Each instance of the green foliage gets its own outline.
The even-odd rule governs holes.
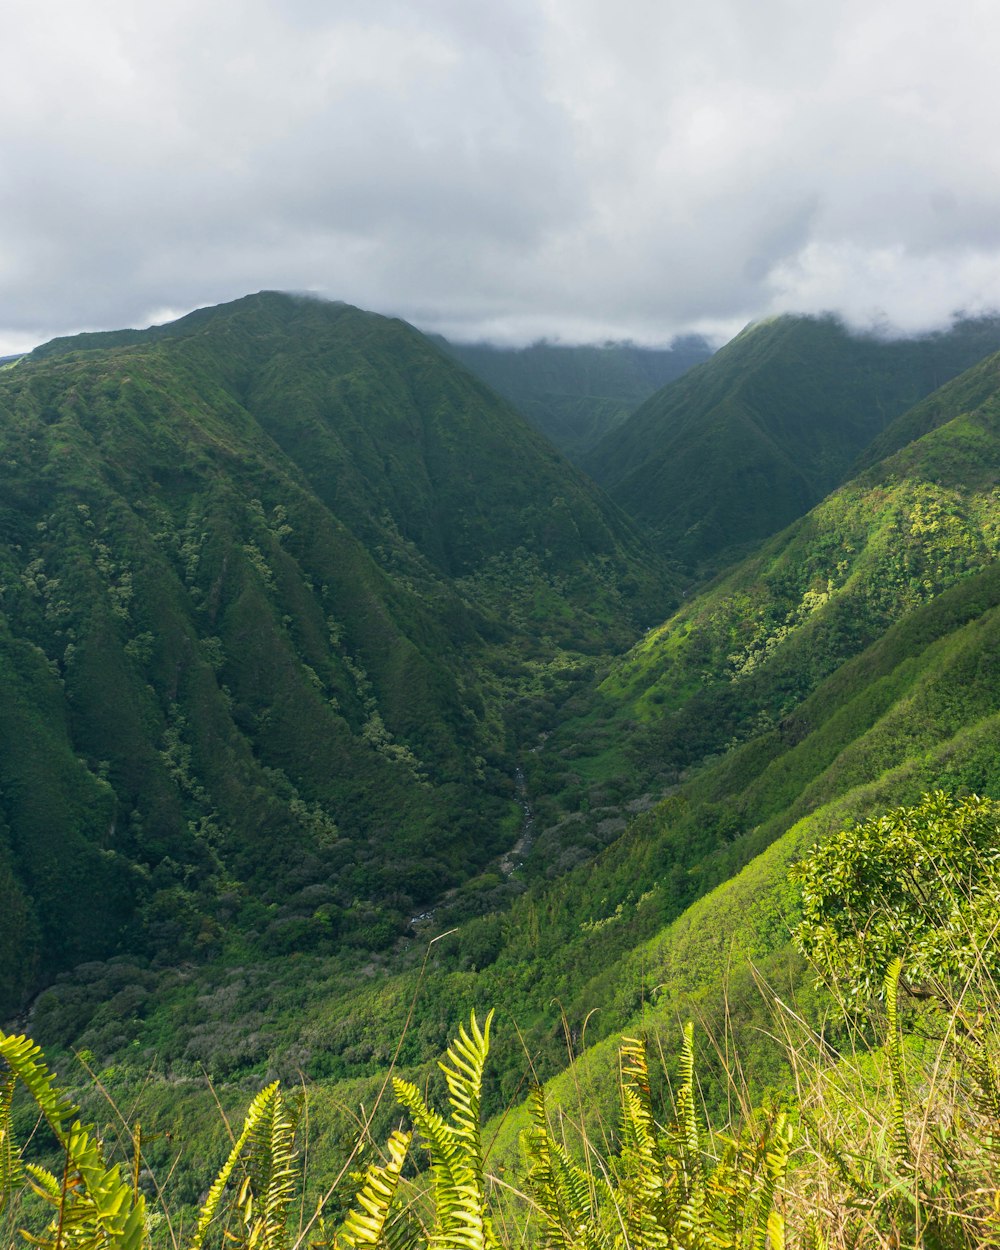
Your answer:
[[[702,1123],[696,1102],[699,1071],[690,1023],[684,1028],[675,1094],[665,1125],[657,1118],[645,1043],[625,1037],[618,1047],[620,1118],[616,1143],[600,1145],[558,1108],[559,1130],[550,1121],[551,1102],[539,1088],[532,1093],[522,1145],[527,1163],[526,1194],[491,1170],[479,1118],[491,1023],[460,1028],[442,1064],[452,1115],[444,1120],[412,1082],[396,1080],[395,1089],[430,1154],[430,1184],[403,1178],[411,1134],[392,1132],[383,1162],[369,1164],[347,1216],[338,1222],[327,1206],[335,1189],[328,1190],[294,1245],[467,1250],[533,1245],[560,1250],[776,1250],[780,1247],[921,1246],[933,1250],[963,1250],[1000,1244],[995,1163],[997,1034],[982,1021],[972,1042],[959,1014],[946,1023],[942,1050],[906,1032],[897,997],[901,963],[897,959],[885,978],[884,1044],[871,1052],[841,1058],[815,1039],[796,1047],[796,1099],[783,1109],[770,1102],[742,1112],[722,1131]],[[29,1239],[42,1246],[135,1248],[161,1244],[157,1209],[146,1222],[144,1201],[103,1158],[92,1129],[67,1121],[77,1113],[53,1081],[36,1046],[25,1039],[0,1036],[0,1051],[54,1129],[66,1160],[64,1179],[32,1162],[25,1169],[32,1189],[54,1213],[49,1232]],[[252,1099],[243,1128],[208,1192],[187,1245],[195,1250],[211,1237],[243,1249],[277,1250],[292,1243],[290,1207],[302,1184],[296,1113],[274,1082]],[[3,1200],[25,1177],[7,1166]],[[144,1158],[137,1130],[131,1130],[137,1177]],[[0,1131],[10,1129],[9,1096],[0,1105]],[[984,1098],[983,1065],[993,1070],[992,1092]]]
[[[227,1240],[241,1246],[278,1250],[286,1244],[288,1207],[297,1188],[298,1162],[293,1145],[297,1118],[275,1081],[258,1093],[250,1104],[242,1129],[212,1184],[199,1212],[196,1227],[189,1243],[189,1250],[200,1250],[218,1213],[235,1170],[242,1165],[243,1177],[235,1201],[230,1203],[229,1222],[235,1222],[239,1231],[226,1230]]]
[[[352,1247],[378,1247],[388,1244],[387,1224],[412,1137],[412,1133],[403,1133],[397,1130],[391,1134],[386,1147],[388,1159],[385,1164],[369,1164],[362,1186],[355,1197],[355,1205],[348,1213],[341,1235],[342,1241]]]
[[[74,1119],[77,1109],[49,1072],[39,1048],[27,1038],[0,1033],[0,1054],[11,1074],[4,1080],[4,1096],[0,1103],[0,1212],[8,1204],[13,1189],[26,1175],[34,1192],[53,1211],[47,1229],[42,1235],[24,1234],[31,1243],[49,1250],[140,1250],[146,1235],[145,1198],[135,1190],[118,1165],[109,1166],[93,1129]],[[24,1087],[45,1119],[63,1155],[61,1178],[34,1162],[21,1167],[11,1137],[11,1098],[15,1083]]]
[[[625,510],[659,536],[663,549],[697,567],[717,570],[729,559],[795,520],[844,480],[857,457],[892,419],[1000,346],[1000,326],[995,319],[958,323],[949,333],[892,343],[869,336],[853,337],[835,320],[786,316],[751,325],[707,362],[656,393],[584,459],[585,466]],[[908,427],[925,433],[926,423]]]
[[[429,1250],[488,1250],[497,1244],[490,1216],[485,1185],[485,1170],[480,1123],[480,1108],[483,1072],[489,1049],[490,1012],[481,1030],[473,1013],[468,1032],[463,1026],[446,1055],[448,1062],[439,1064],[447,1083],[452,1114],[450,1123],[429,1107],[414,1083],[395,1077],[392,1084],[398,1101],[405,1107],[430,1152],[434,1218],[429,1237]]]
[[[587,684],[600,649],[627,636],[637,547],[599,498],[546,461],[535,478],[514,458],[504,469],[542,494],[507,513],[489,467],[510,428],[476,385],[449,381],[410,333],[345,309],[333,315],[270,298],[119,345],[77,343],[18,366],[12,405],[3,523],[0,676],[9,712],[0,731],[0,915],[0,972],[10,1008],[64,965],[79,967],[38,999],[32,1023],[42,1037],[90,1046],[125,1086],[159,1062],[148,1089],[163,1122],[201,1066],[237,1092],[299,1069],[321,1082],[323,1132],[344,1143],[344,1103],[370,1099],[412,1014],[401,1057],[417,1090],[422,1065],[446,1043],[445,1022],[497,1001],[517,1019],[541,1080],[566,1066],[564,1037],[550,1022],[552,998],[564,1004],[573,1045],[596,1044],[593,1116],[615,1102],[616,1032],[668,1038],[689,1014],[740,1046],[753,1097],[790,1079],[746,963],[807,1000],[806,1017],[818,1028],[827,1005],[786,939],[799,917],[787,867],[815,840],[942,786],[1000,796],[1000,588],[993,365],[938,398],[916,444],[906,444],[647,636],[594,693]],[[675,1161],[685,1140],[691,1181],[670,1190],[693,1222],[712,1209],[714,1165],[730,1149],[752,1161],[756,1120],[719,1138],[727,1114],[724,1064],[694,1039],[677,1064],[677,1125],[653,1128],[627,1148]],[[613,1204],[572,1147],[553,1139],[537,1182],[559,1192],[565,1236],[581,1237],[581,1183],[602,1235],[617,1236]],[[899,1036],[904,1036],[911,990],[949,992],[990,949],[955,951],[940,941],[935,985],[905,958]],[[234,1236],[258,1225],[271,1181],[243,1155],[224,1194]],[[506,1106],[522,1082],[522,1048],[500,1030],[475,1118]],[[971,1033],[954,1036],[979,1106],[997,1105],[995,1058]],[[389,1209],[399,1178],[377,1172],[364,1205],[374,1240],[410,1236]],[[878,1103],[883,1124],[902,1123],[917,1150],[906,1040],[896,1098]],[[413,1008],[423,939],[459,923],[460,931],[435,943]],[[703,1124],[684,1100],[696,1071],[708,1105]],[[189,1206],[204,1182],[187,1160],[181,1167]],[[484,422],[487,451],[469,444],[468,414]],[[300,334],[324,360],[325,374],[291,340]],[[764,1206],[766,1163],[750,1164]],[[762,1110],[760,1133],[776,1132],[777,1112]],[[378,365],[387,337],[402,363]],[[568,694],[573,715],[549,734]],[[497,865],[521,828],[531,836]],[[275,1179],[274,1210],[291,1179]]]
[[[344,306],[263,294],[141,334],[81,337],[42,348],[0,380],[0,760],[0,906],[13,922],[0,927],[0,1011],[12,1011],[60,970],[126,950],[158,961],[217,956],[226,945],[271,952],[390,948],[414,915],[509,847],[513,806],[510,780],[521,743],[508,736],[508,709],[530,681],[529,657],[566,650],[568,665],[631,641],[634,614],[663,597],[663,569],[612,506],[503,403],[409,327]],[[509,614],[505,588],[515,581],[524,610]],[[320,906],[300,897],[316,887],[330,891]]]
[[[670,349],[646,349],[627,344],[568,346],[539,342],[525,348],[510,349],[484,344],[454,344],[439,340],[444,349],[507,399],[541,432],[571,459],[577,460],[591,450],[609,431],[621,425],[634,410],[656,390],[710,356],[710,349],[706,341],[693,337],[676,341]]]
[[[844,995],[868,998],[880,988],[888,967],[904,968],[910,987],[936,990],[950,1001],[974,975],[996,973],[995,936],[1000,926],[997,877],[1000,870],[1000,804],[973,795],[956,803],[941,791],[926,795],[916,807],[898,809],[843,831],[820,846],[791,871],[802,895],[802,918],[794,934],[798,946],[825,977],[843,989]]]
[[[525,1150],[531,1163],[526,1176],[527,1189],[537,1202],[537,1217],[541,1226],[542,1244],[552,1250],[606,1250],[612,1235],[601,1223],[602,1206],[598,1205],[598,1191],[607,1198],[609,1187],[603,1177],[598,1178],[572,1160],[567,1151],[554,1137],[549,1124],[544,1091],[536,1086],[529,1098],[531,1125],[524,1138]]]
[[[658,1129],[653,1116],[645,1051],[641,1043],[627,1039],[622,1043],[622,1101],[621,1158],[617,1166],[622,1216],[627,1234],[623,1245],[634,1247],[764,1247],[781,1222],[775,1208],[775,1192],[787,1173],[792,1138],[784,1113],[760,1112],[733,1137],[719,1136],[720,1153],[709,1163],[702,1145],[696,1109],[696,1076],[692,1025],[685,1025],[679,1068],[680,1083],[675,1098],[675,1123],[664,1133]]]

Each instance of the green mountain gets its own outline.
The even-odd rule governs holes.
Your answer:
[[[0,905],[14,918],[1,966],[21,974],[33,951],[65,943],[43,972],[113,949],[58,980],[34,1003],[31,1028],[46,1045],[83,1045],[143,1104],[142,1129],[210,1139],[193,1084],[205,1068],[229,1107],[272,1076],[306,1074],[317,1157],[343,1158],[358,1127],[349,1107],[375,1105],[390,1061],[439,1091],[435,1059],[469,1009],[498,1008],[484,1110],[497,1116],[494,1155],[501,1167],[515,1149],[527,1081],[544,1081],[585,1119],[612,1123],[619,1029],[676,1050],[677,1021],[695,1014],[724,1050],[738,1045],[751,1093],[789,1082],[754,978],[766,978],[812,1027],[827,1006],[787,941],[797,908],[787,869],[817,838],[937,787],[1000,796],[1000,355],[986,358],[885,425],[859,471],[648,632],[625,654],[593,666],[602,627],[622,638],[652,576],[638,541],[601,497],[495,400],[408,328],[350,310],[263,296],[138,338],[59,345],[0,378],[11,436],[4,445],[3,694],[0,771],[7,851],[0,865]],[[532,497],[565,500],[576,530],[563,532],[525,504],[504,522],[513,557],[498,549],[461,469],[470,455],[472,393],[489,428],[518,431],[502,474],[537,472]],[[409,430],[388,398],[398,379],[420,419],[421,490],[385,467]],[[701,1066],[710,1113],[726,1115],[710,1042]],[[124,916],[127,925],[102,947],[84,926]],[[445,378],[464,398],[454,417],[439,396]],[[194,1202],[204,1177],[179,1173]],[[567,1072],[567,1046],[584,1058]]]
[[[818,835],[939,786],[1000,794],[1000,686],[995,675],[1000,611],[1000,357],[991,357],[932,396],[898,425],[927,432],[859,475],[689,603],[613,665],[596,690],[581,689],[565,708],[565,721],[524,756],[529,797],[535,806],[535,831],[522,866],[506,880],[496,871],[459,890],[415,926],[425,938],[454,928],[431,947],[429,979],[420,970],[421,943],[382,957],[365,979],[348,960],[303,948],[295,967],[259,958],[253,971],[219,961],[196,982],[157,983],[156,997],[126,1027],[104,1004],[149,982],[140,966],[111,965],[44,995],[36,1015],[50,1037],[69,1039],[89,1019],[83,1042],[99,1051],[136,1041],[144,1063],[155,1055],[179,1073],[196,1061],[223,1075],[261,1064],[278,1070],[291,1054],[310,1076],[365,1097],[410,1017],[403,1063],[428,1061],[469,1007],[499,1006],[496,1098],[514,1097],[524,1078],[524,1045],[538,1078],[554,1077],[566,1063],[565,1041],[551,1006],[558,999],[576,1045],[594,1046],[594,1065],[615,1052],[601,1041],[619,1029],[673,1029],[677,1013],[696,1008],[708,1020],[750,1030],[760,1005],[745,958],[801,987],[802,969],[786,948],[793,905],[786,878],[787,863]],[[780,1077],[773,1054],[759,1047],[761,1084]],[[258,1018],[261,997],[272,1003],[265,1023]]]
[[[959,322],[949,331],[911,340],[892,341],[850,334],[836,320],[786,316],[750,326],[709,361],[659,391],[585,457],[581,463],[629,514],[654,533],[662,549],[703,575],[722,566],[806,512],[846,478],[858,456],[904,411],[1000,346],[1000,320],[993,318]]]
[[[504,397],[569,458],[578,463],[608,432],[619,427],[636,408],[653,393],[711,355],[709,344],[697,335],[677,339],[669,349],[645,349],[629,343],[571,346],[539,342],[524,348],[505,348],[483,343],[452,343],[442,338],[435,340],[452,356]]]
[[[0,829],[0,998],[7,1007],[60,968],[123,950],[172,960],[216,951],[232,931],[272,952],[384,947],[418,911],[509,847],[520,828],[508,707],[542,669],[585,672],[591,656],[632,640],[634,615],[665,596],[662,571],[615,508],[508,407],[410,327],[345,306],[264,293],[150,331],[81,336],[48,344],[0,375]]]
[[[996,555],[994,488],[1000,462],[994,425],[998,361],[994,355],[952,381],[887,428],[883,446],[904,445],[843,486],[688,603],[617,663],[601,686],[597,703],[588,705],[584,724],[568,723],[563,732],[574,741],[579,771],[598,776],[610,769],[623,770],[634,787],[656,776],[660,785],[675,783],[684,772],[732,745],[776,725],[830,673],[876,639],[892,624],[960,579],[988,564]],[[908,431],[927,430],[917,441],[906,442]]]
[[[927,401],[952,417],[849,484],[684,609],[617,664],[600,688],[608,709],[625,702],[619,725],[582,715],[545,739],[530,757],[529,785],[544,790],[545,774],[568,773],[560,824],[543,821],[524,869],[521,892],[434,942],[425,976],[420,945],[383,957],[363,979],[343,963],[305,951],[295,963],[211,964],[200,977],[153,981],[141,965],[112,963],[49,991],[35,1008],[36,1034],[75,1039],[101,1053],[122,1056],[132,1045],[143,1068],[156,1060],[177,1077],[201,1064],[224,1080],[254,1070],[291,1072],[293,1062],[314,1082],[314,1110],[328,1141],[344,1151],[354,1130],[342,1104],[373,1099],[397,1040],[406,1034],[399,1061],[426,1077],[450,1027],[471,1009],[498,1008],[486,1111],[498,1114],[524,1091],[526,1050],[535,1080],[551,1080],[551,1095],[572,1107],[585,1089],[588,1116],[613,1115],[617,1032],[650,1036],[675,1053],[677,1020],[696,1014],[701,1029],[738,1047],[753,1091],[788,1080],[754,979],[762,975],[804,1011],[823,1011],[788,940],[796,909],[787,869],[817,838],[939,786],[1000,796],[1000,563],[1000,357],[993,357]],[[650,742],[670,764],[669,795],[622,821],[606,802],[610,789],[631,797],[650,782]],[[517,1109],[497,1125],[497,1162],[510,1157],[526,1118]],[[725,1114],[725,1091],[711,1084],[711,1043],[700,1060],[711,1111]],[[453,928],[457,915],[446,908],[416,927],[427,937]],[[719,655],[736,656],[696,701],[706,674]],[[165,1125],[177,1091],[165,1083],[157,1113]],[[585,1058],[565,1075],[567,1039]],[[590,754],[603,735],[617,747],[616,757]],[[582,853],[549,875],[567,847]]]

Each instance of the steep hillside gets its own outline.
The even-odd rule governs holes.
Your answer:
[[[612,430],[620,426],[639,405],[662,386],[708,358],[712,351],[706,341],[694,335],[676,340],[669,349],[644,349],[625,342],[573,347],[541,342],[519,349],[508,349],[485,344],[459,344],[436,339],[448,353],[506,398],[563,453],[577,462]]]
[[[15,712],[2,731],[5,821],[35,813],[25,828],[43,891],[71,859],[99,884],[76,878],[80,907],[55,890],[38,911],[14,874],[26,846],[12,838],[0,894],[19,941],[57,908],[86,940],[87,910],[129,904],[128,872],[144,872],[158,892],[138,896],[137,913],[160,934],[198,933],[213,959],[154,959],[130,937],[128,954],[79,966],[35,1001],[29,1027],[48,1046],[82,1045],[142,1121],[150,1158],[175,1178],[179,1201],[194,1205],[204,1189],[204,1159],[229,1149],[201,1083],[206,1070],[228,1109],[274,1075],[310,1083],[310,1157],[343,1160],[359,1128],[354,1107],[379,1108],[372,1131],[382,1140],[398,1113],[378,1095],[394,1062],[434,1094],[442,1085],[435,1061],[459,1020],[498,1007],[483,1111],[498,1117],[485,1135],[498,1168],[516,1155],[527,1083],[542,1080],[596,1135],[614,1123],[618,1030],[676,1052],[679,1020],[695,1016],[702,1041],[697,1067],[710,1114],[724,1121],[730,1094],[719,1073],[719,1055],[739,1055],[750,1096],[793,1085],[756,981],[767,979],[804,1029],[819,1028],[834,1047],[841,1040],[788,937],[797,909],[787,870],[817,838],[937,787],[1000,796],[1000,356],[991,356],[886,429],[887,457],[866,469],[684,607],[613,666],[596,692],[581,690],[563,726],[529,741],[520,798],[533,807],[517,856],[468,880],[476,865],[449,859],[464,842],[420,830],[420,809],[403,808],[412,843],[390,825],[390,804],[431,802],[451,818],[472,798],[484,829],[487,786],[445,784],[399,731],[382,749],[406,745],[427,781],[389,792],[366,860],[356,835],[340,863],[321,857],[344,844],[342,834],[300,858],[301,832],[283,834],[262,873],[240,879],[233,867],[217,777],[206,779],[180,641],[161,659],[143,661],[131,633],[126,659],[144,665],[143,717],[157,717],[165,673],[187,718],[162,732],[155,755],[187,805],[208,795],[220,816],[199,824],[185,808],[191,839],[222,865],[172,862],[188,878],[165,887],[158,858],[126,854],[116,842],[122,753],[79,759],[77,652],[58,665],[65,694],[46,654],[19,624],[4,640],[5,699]],[[291,747],[280,764],[302,798],[274,792],[274,755],[293,725],[273,685],[266,686],[256,725],[234,717],[233,741],[252,744],[233,789],[255,783],[254,802],[323,817]],[[55,557],[69,543],[85,570],[98,508],[71,498],[79,538],[64,524],[40,568],[16,549],[19,610],[39,638],[61,627],[60,588],[72,571]],[[194,628],[214,606],[226,695],[240,708],[267,667],[259,650],[248,678],[233,652],[248,637],[227,632],[225,552],[177,592],[206,597],[192,617],[190,647],[217,648]],[[464,684],[460,704],[486,688],[481,715],[443,735],[438,758],[463,760],[461,729],[478,743],[493,730],[477,610],[465,641],[443,657]],[[406,908],[431,897],[402,938],[376,949],[378,923],[392,933],[402,900],[387,894],[377,911],[358,900],[423,863],[461,885],[445,898],[406,885]],[[412,585],[404,591],[377,568],[365,593],[411,615],[417,590],[426,644],[439,638],[430,557],[414,546]],[[50,777],[45,795],[73,808],[75,842],[49,836],[35,791]],[[108,618],[139,603],[140,593],[113,569],[100,584]],[[149,557],[163,586],[175,585],[175,543],[165,525]],[[135,801],[137,838],[166,811],[173,792],[162,782],[153,812]],[[282,518],[258,488],[265,519],[293,527],[276,545],[293,554],[298,512]],[[415,767],[392,751],[366,798],[370,812],[396,768]],[[279,583],[276,549],[256,530],[247,537]],[[43,726],[50,765],[43,780],[29,772]],[[227,873],[217,894],[191,888],[198,871]],[[179,905],[201,912],[200,928],[176,924]],[[518,711],[534,730],[530,706],[546,702],[535,686]],[[376,662],[365,656],[366,679],[383,698]],[[85,469],[90,444],[78,443],[69,459]],[[308,661],[323,682],[337,659]],[[510,759],[482,752],[487,776]],[[223,921],[221,902],[235,908],[236,923]],[[108,715],[114,720],[130,706],[119,698]],[[281,735],[266,735],[268,708]],[[242,767],[234,748],[221,767]],[[262,591],[249,616],[267,611]],[[568,1049],[584,1057],[567,1072]]]
[[[662,549],[700,573],[713,571],[803,514],[846,478],[856,458],[895,418],[944,383],[1000,347],[1000,319],[959,322],[950,331],[919,339],[893,342],[851,335],[833,319],[782,317],[751,326],[708,361],[653,396],[584,458],[584,465],[622,507],[656,534]]]
[[[514,1157],[524,1117],[503,1108],[522,1097],[528,1051],[534,1078],[551,1078],[562,1105],[576,1106],[580,1088],[588,1091],[585,1115],[594,1127],[613,1121],[617,1031],[657,1038],[667,1055],[676,1051],[678,1018],[698,1017],[704,1092],[714,1113],[725,1113],[726,1090],[712,1083],[714,1049],[705,1031],[739,1049],[754,1094],[787,1078],[748,959],[801,1011],[821,1010],[787,939],[796,904],[786,870],[818,837],[938,786],[1000,794],[1000,694],[996,657],[1000,652],[1000,573],[996,565],[966,579],[915,611],[819,687],[797,712],[794,730],[768,732],[708,767],[663,804],[635,819],[629,831],[595,860],[554,883],[538,882],[506,911],[481,917],[431,947],[429,975],[383,960],[361,980],[333,962],[306,955],[294,962],[208,969],[203,975],[153,979],[140,965],[117,961],[50,990],[37,1005],[32,1028],[50,1040],[67,1038],[139,1066],[152,1124],[177,1113],[176,1080],[204,1065],[218,1080],[265,1068],[294,1080],[296,1065],[314,1079],[312,1112],[328,1149],[344,1152],[355,1128],[343,1104],[373,1098],[398,1039],[406,1033],[401,1062],[422,1072],[447,1040],[449,1023],[476,1009],[499,1008],[485,1109],[502,1115],[494,1159]],[[145,1070],[153,1060],[173,1075],[160,1105]],[[585,1052],[583,1064],[562,1078],[567,1042]]]
[[[155,1056],[182,1075],[202,1063],[219,1075],[300,1065],[310,1076],[365,1099],[410,1018],[402,1062],[416,1067],[431,1058],[470,1007],[500,1007],[492,1111],[523,1089],[526,1047],[535,1078],[552,1077],[565,1065],[567,1036],[577,1048],[597,1043],[617,1029],[654,1025],[672,1038],[678,1012],[697,1010],[711,1025],[744,1030],[760,1057],[759,1083],[782,1078],[774,1051],[757,1038],[759,1002],[745,959],[752,958],[787,986],[801,985],[801,966],[785,944],[794,906],[785,880],[788,860],[845,820],[910,800],[935,785],[1000,795],[1000,689],[996,659],[1000,649],[1000,357],[993,357],[927,400],[938,418],[912,418],[936,427],[848,484],[644,639],[603,681],[597,708],[581,693],[576,715],[524,757],[530,795],[558,791],[562,807],[538,801],[534,843],[509,881],[488,873],[473,892],[460,891],[414,927],[424,939],[459,926],[429,947],[429,977],[419,971],[423,942],[372,962],[363,980],[351,966],[307,951],[294,963],[218,964],[202,976],[161,979],[151,1001],[149,973],[137,965],[109,964],[45,994],[35,1011],[40,1033],[115,1055],[135,1042],[143,1064]],[[108,1005],[133,993],[145,1006],[126,1022]],[[637,801],[643,789],[668,793],[659,803]]]
[[[594,778],[622,772],[634,787],[656,775],[662,787],[736,742],[779,724],[825,677],[880,636],[889,625],[958,580],[990,563],[997,555],[997,482],[1000,477],[999,357],[992,356],[940,390],[900,422],[935,428],[853,479],[655,629],[614,668],[601,687],[602,701],[552,740],[570,771]]]
[[[25,990],[63,966],[123,949],[172,960],[214,951],[233,932],[271,952],[384,947],[416,911],[511,844],[520,826],[505,706],[541,663],[569,668],[633,635],[632,615],[664,592],[661,572],[616,510],[515,414],[408,326],[344,307],[265,293],[152,331],[80,337],[47,345],[0,375],[0,684],[6,713],[0,731],[0,1002],[7,1010]]]

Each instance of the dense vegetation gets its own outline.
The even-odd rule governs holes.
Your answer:
[[[796,1005],[769,999],[796,1078],[785,1095],[747,1104],[739,1049],[726,1051],[728,1082],[739,1099],[724,1128],[708,1126],[699,1113],[692,1026],[684,1027],[674,1094],[665,1096],[649,1063],[647,1041],[625,1037],[618,1048],[620,1113],[601,1127],[582,1099],[556,1104],[537,1086],[530,1095],[519,1164],[508,1165],[480,1121],[493,1013],[460,1029],[440,1066],[451,1110],[446,1120],[412,1081],[393,1075],[393,1092],[407,1119],[350,1185],[344,1178],[351,1160],[370,1148],[371,1115],[362,1114],[360,1136],[332,1186],[317,1189],[302,1163],[316,1159],[304,1103],[271,1082],[252,1098],[242,1127],[196,1213],[172,1206],[171,1174],[150,1166],[150,1148],[139,1124],[122,1118],[115,1147],[86,1124],[28,1039],[0,1034],[7,1074],[0,1089],[0,1216],[42,1246],[91,1246],[135,1250],[148,1243],[201,1247],[206,1241],[272,1250],[290,1246],[451,1247],[478,1250],[528,1244],[563,1250],[610,1250],[877,1246],[982,1247],[1000,1242],[994,1137],[1000,1116],[995,968],[996,891],[1000,846],[1000,806],[975,797],[955,804],[940,793],[851,829],[806,856],[792,874],[803,895],[797,938],[833,991],[830,1006],[855,1018],[851,1050],[831,1045],[831,1035],[804,1030]],[[34,1112],[51,1135],[52,1169],[36,1122],[25,1145],[18,1121],[30,1127]]]
[[[785,316],[751,326],[708,361],[653,396],[584,458],[583,464],[622,507],[658,537],[662,548],[697,572],[715,571],[807,511],[847,477],[856,459],[895,417],[1000,346],[1000,320],[993,318],[957,323],[950,331],[923,339],[892,341],[850,334],[835,320]]]
[[[644,349],[624,342],[570,347],[541,341],[524,348],[502,348],[487,344],[440,342],[446,351],[508,400],[562,452],[577,464],[605,435],[622,424],[640,404],[666,384],[708,358],[712,352],[706,341],[694,335],[676,340],[669,349]]]
[[[434,1065],[455,1021],[498,1010],[482,1113],[499,1116],[494,1152],[511,1169],[532,1113],[525,1105],[526,1060],[552,1106],[585,1096],[587,1132],[614,1121],[621,1032],[672,1056],[680,1018],[698,1017],[691,1053],[713,1129],[733,1112],[725,1054],[739,1054],[747,1104],[790,1093],[798,1077],[757,983],[766,982],[839,1052],[887,1037],[884,1019],[825,1019],[830,1003],[790,936],[811,921],[789,872],[815,842],[938,789],[1000,797],[1000,357],[989,357],[875,430],[858,358],[898,406],[991,339],[995,324],[969,324],[919,344],[856,343],[830,322],[781,322],[752,333],[678,384],[708,413],[716,385],[757,382],[771,442],[802,469],[815,453],[840,485],[808,511],[776,488],[757,502],[794,522],[672,611],[676,580],[614,506],[494,396],[408,327],[340,306],[263,295],[153,331],[56,342],[1,375],[0,671],[7,713],[0,732],[0,960],[9,1010],[39,985],[29,1025],[55,1057],[81,1047],[106,1088],[137,1108],[150,1132],[182,1135],[202,1153],[223,1154],[220,1129],[200,1085],[207,1071],[223,1106],[242,1114],[249,1093],[300,1073],[308,1083],[316,1188],[330,1184],[356,1138],[358,1102],[375,1140],[385,1140],[394,1114],[380,1094],[390,1064],[432,1099],[444,1090]],[[688,493],[707,517],[745,468],[738,438]],[[207,1179],[187,1154],[175,1168],[177,1202],[193,1210]],[[882,986],[891,950],[849,974],[858,1004]],[[900,1178],[878,1168],[854,1181],[862,1206]],[[897,984],[957,1005],[940,976],[913,981],[904,970]],[[991,887],[952,918],[986,926]],[[766,396],[783,376],[794,422]],[[862,1064],[847,1082],[859,1097],[870,1071]],[[898,826],[932,829],[907,811]]]
[[[540,666],[571,674],[594,654],[633,636],[632,616],[667,595],[662,572],[611,505],[507,407],[408,327],[346,307],[265,294],[186,318],[162,331],[82,337],[48,345],[0,376],[0,672],[5,710],[0,731],[0,902],[7,917],[0,938],[0,1003],[7,1009],[56,969],[121,950],[174,961],[217,949],[231,928],[271,951],[385,947],[414,913],[511,845],[520,822],[505,706]]]

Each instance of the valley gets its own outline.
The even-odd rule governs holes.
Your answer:
[[[621,1034],[675,1055],[679,1022],[693,1017],[705,1116],[721,1125],[731,1110],[724,1055],[742,1054],[748,1099],[794,1087],[785,1048],[771,1035],[763,983],[822,1034],[830,1005],[792,940],[802,906],[788,872],[819,840],[935,790],[1000,798],[1000,320],[959,321],[947,332],[900,342],[853,336],[833,320],[785,317],[750,327],[720,351],[663,383],[598,438],[590,408],[561,453],[477,374],[477,354],[439,345],[404,323],[346,306],[266,292],[153,329],[57,339],[0,374],[0,1010],[68,1065],[75,1049],[150,1133],[149,1165],[170,1170],[177,1209],[194,1209],[225,1138],[204,1077],[234,1115],[270,1079],[309,1086],[315,1193],[329,1185],[358,1132],[358,1105],[373,1107],[370,1132],[383,1141],[398,1113],[377,1098],[391,1063],[440,1096],[439,1057],[461,1022],[497,1009],[483,1107],[498,1165],[514,1168],[530,1084],[567,1107],[590,1089],[585,1124],[614,1123]],[[638,370],[656,384],[669,362],[615,355],[587,360],[587,394],[624,399]],[[552,393],[553,357],[541,355],[521,394]],[[176,1156],[174,1136],[198,1145]]]

